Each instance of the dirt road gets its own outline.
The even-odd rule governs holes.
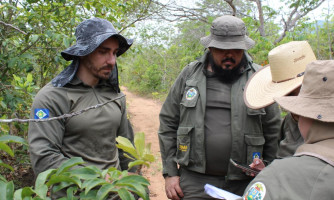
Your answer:
[[[167,200],[165,193],[164,184],[164,180],[162,176],[162,167],[159,146],[158,137],[157,133],[159,126],[159,120],[158,116],[161,108],[161,103],[157,101],[139,96],[134,94],[130,92],[124,87],[120,88],[126,95],[127,103],[127,107],[134,130],[135,133],[140,132],[145,132],[145,139],[146,143],[151,143],[151,152],[156,156],[156,161],[151,164],[150,168],[144,168],[143,175],[149,180],[151,185],[149,186],[150,192],[150,200]]]

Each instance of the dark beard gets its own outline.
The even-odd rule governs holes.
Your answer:
[[[220,66],[216,64],[213,58],[211,53],[209,53],[207,58],[207,62],[206,66],[210,65],[214,73],[214,76],[218,78],[221,82],[226,83],[231,83],[238,79],[241,75],[242,74],[241,72],[243,68],[244,68],[247,61],[245,55],[243,57],[241,61],[237,66],[232,69],[224,69]],[[235,63],[235,60],[231,58],[227,58],[228,61],[228,59]]]

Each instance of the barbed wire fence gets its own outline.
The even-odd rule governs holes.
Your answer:
[[[48,118],[42,119],[21,119],[17,118],[11,119],[0,119],[0,123],[8,123],[17,122],[21,123],[34,122],[43,122],[62,119],[68,118],[79,115],[89,110],[98,108],[103,106],[111,102],[113,102],[126,96],[127,95],[122,95],[120,96],[115,98],[100,104],[97,104],[75,112],[65,114],[60,116]]]

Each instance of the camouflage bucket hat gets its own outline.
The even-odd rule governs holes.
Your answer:
[[[212,23],[210,30],[211,34],[208,36],[200,38],[201,43],[207,48],[212,47],[220,49],[240,49],[247,50],[251,48],[255,45],[255,42],[246,35],[246,30],[245,23],[240,19],[236,17],[227,15],[226,16],[222,16],[215,19]]]
[[[132,39],[128,39],[119,34],[118,33],[112,24],[112,23],[107,20],[99,18],[93,18],[85,20],[77,26],[75,33],[76,39],[76,44],[61,52],[62,57],[67,61],[72,60],[76,57],[81,56],[85,56],[91,53],[103,42],[110,37],[113,36],[117,37],[119,44],[119,50],[117,56],[121,55],[128,50],[131,45],[132,45],[133,41]]]

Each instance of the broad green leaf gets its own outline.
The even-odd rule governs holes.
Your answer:
[[[111,180],[117,180],[122,174],[122,172],[114,168],[110,168],[108,169],[108,173],[109,175]]]
[[[48,191],[48,187],[46,185],[42,185],[37,188],[35,188],[35,192],[37,196],[38,195],[41,199],[46,199],[47,193]]]
[[[124,186],[126,189],[131,191],[135,193],[144,199],[149,199],[149,197],[146,191],[146,188],[142,185],[138,183],[125,183],[123,184],[118,185],[117,183],[117,186]]]
[[[0,136],[0,142],[7,142],[5,143],[11,142],[18,143],[26,145],[28,145],[27,141],[23,138],[18,136],[10,135],[2,135],[4,136]]]
[[[96,190],[92,190],[90,191],[86,194],[83,192],[80,193],[80,200],[89,200],[96,199],[96,196],[98,191]]]
[[[146,185],[148,186],[150,184],[147,179],[146,180],[143,176],[137,175],[131,175],[124,177],[120,179],[117,183],[117,185],[130,183],[136,183]]]
[[[138,133],[136,133],[134,137],[134,141],[137,152],[139,155],[139,157],[142,157],[145,150],[145,134],[142,132]]]
[[[77,185],[81,185],[81,184],[80,180],[74,177],[72,178],[65,175],[52,175],[50,179],[47,183],[46,185],[50,187],[50,186],[61,182],[65,182],[72,183]]]
[[[78,198],[74,196],[74,194],[77,190],[77,188],[75,187],[69,187],[66,192],[67,192],[67,200],[74,200],[78,199]]]
[[[62,164],[58,169],[56,173],[56,175],[58,175],[66,171],[72,167],[77,165],[82,164],[84,163],[83,159],[80,157],[74,157],[68,160],[63,163]]]
[[[120,188],[118,191],[118,194],[122,200],[135,200],[134,196],[130,193],[132,192],[130,192],[124,188]]]
[[[13,181],[8,182],[4,182],[0,181],[0,199],[3,200],[11,200],[13,199],[14,191],[14,185]]]
[[[9,154],[9,155],[13,157],[14,156],[14,152],[12,150],[9,146],[2,142],[0,142],[0,150],[4,151]]]
[[[146,164],[145,161],[141,160],[135,160],[137,161],[130,162],[128,165],[129,169],[135,166]]]
[[[121,144],[116,144],[116,145],[118,148],[123,150],[123,151],[128,153],[133,157],[137,159],[139,159],[139,157],[137,153],[137,152],[134,147],[131,147],[125,146]]]
[[[21,196],[23,197],[21,198],[30,197],[34,194],[35,194],[35,191],[30,187],[24,187],[22,190]]]
[[[65,188],[67,188],[72,185],[74,184],[71,182],[60,182],[59,184],[53,185],[52,190],[54,192],[60,191],[61,190]]]
[[[14,199],[17,200],[22,200],[22,189],[23,191],[22,187],[21,189],[16,190],[14,194]],[[1,196],[1,192],[0,195],[0,197],[2,200]]]
[[[85,167],[81,167],[83,168],[77,168],[70,171],[71,175],[71,176],[75,176],[80,178],[81,179],[93,179],[100,176],[100,173],[97,173],[97,171],[91,168]]]
[[[46,182],[49,177],[56,172],[56,169],[49,169],[39,174],[36,179],[35,186],[36,189],[42,187],[44,185],[45,185]]]
[[[123,154],[125,157],[130,159],[131,160],[137,160],[128,154],[124,153]]]
[[[154,162],[155,161],[155,157],[151,154],[145,154],[143,158],[143,160],[147,161],[148,162]]]
[[[85,181],[82,185],[82,188],[85,188],[85,194],[89,194],[87,193],[90,192],[91,189],[97,186],[98,186],[108,183],[103,179],[91,179],[93,180],[89,180]]]
[[[135,149],[134,148],[134,147],[132,143],[131,144],[130,140],[124,137],[120,136],[119,135],[116,139],[116,140],[119,144],[123,144],[121,145],[131,148]]]
[[[98,200],[102,199],[101,200],[105,198],[108,194],[112,192],[116,192],[117,191],[117,187],[116,189],[115,186],[111,184],[107,184],[103,185],[98,191],[97,194],[97,198]]]
[[[13,167],[5,163],[1,160],[0,161],[0,166],[4,167],[11,170],[12,171],[14,171]]]
[[[28,73],[27,76],[27,80],[29,83],[33,82],[33,78],[31,73]]]

